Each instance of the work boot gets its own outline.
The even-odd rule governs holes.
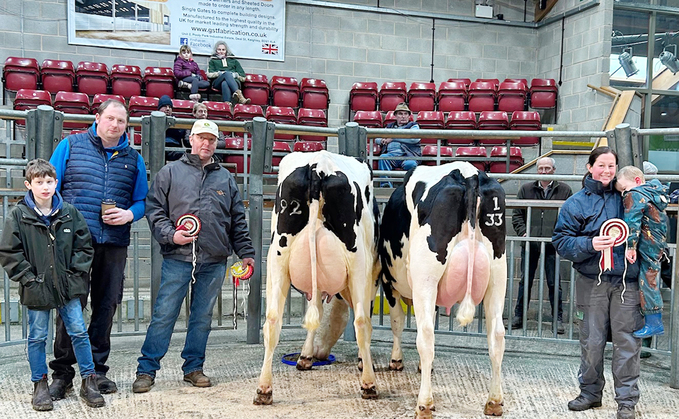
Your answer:
[[[105,374],[97,374],[96,379],[98,389],[101,394],[110,394],[118,392],[117,386],[115,382],[107,378]]]
[[[635,417],[635,410],[633,406],[623,405],[619,405],[618,407],[616,419],[634,419]]]
[[[190,382],[193,386],[198,387],[209,387],[212,385],[211,381],[209,377],[205,376],[203,372],[199,370],[185,375],[184,376],[183,381]]]
[[[662,313],[656,313],[652,314],[645,315],[645,324],[643,328],[634,332],[633,335],[636,338],[646,338],[651,337],[657,335],[664,335],[664,329],[662,321]]]
[[[651,348],[652,338],[645,338],[643,339],[642,340],[642,347],[647,348]],[[652,356],[651,352],[642,350],[640,354],[640,358],[642,359],[646,359],[651,357]]]
[[[511,327],[513,328],[511,329],[522,329],[523,325],[523,321],[522,317],[515,316],[512,321]]]
[[[593,408],[597,407],[601,407],[602,405],[601,401],[593,401],[588,399],[581,394],[574,399],[568,402],[568,409],[572,411],[584,411]]]
[[[144,393],[149,391],[155,382],[154,378],[149,375],[145,374],[137,374],[136,378],[133,384],[133,393]]]
[[[251,100],[250,98],[245,98],[243,95],[242,91],[239,89],[234,92],[232,97],[233,101],[238,103],[241,104],[248,104],[252,101]]]
[[[39,411],[48,411],[53,410],[53,404],[51,396],[49,391],[47,375],[45,373],[40,380],[34,383],[34,388],[32,398],[32,406],[34,410]]]
[[[562,322],[562,320],[558,320],[557,323],[557,334],[561,335],[565,334],[565,328]]]
[[[57,378],[53,378],[52,382],[49,386],[49,392],[52,400],[60,400],[64,398],[68,392],[73,391],[73,385],[72,380],[68,380]]]
[[[105,405],[105,401],[98,389],[97,384],[97,378],[96,374],[91,374],[82,380],[80,391],[80,396],[85,402],[89,407],[96,408],[101,407]]]

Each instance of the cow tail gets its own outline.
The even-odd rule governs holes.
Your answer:
[[[320,315],[318,307],[321,303],[320,296],[318,289],[317,266],[316,225],[320,209],[320,199],[312,199],[309,208],[309,220],[308,224],[309,232],[309,245],[311,268],[312,286],[311,303],[308,308],[305,317],[303,327],[308,330],[312,331],[317,329],[320,324]]]
[[[465,326],[472,322],[475,312],[475,305],[472,298],[472,289],[474,268],[476,258],[477,244],[480,239],[478,236],[480,229],[477,224],[478,220],[477,214],[479,214],[480,198],[477,193],[472,196],[476,197],[476,202],[469,206],[470,211],[468,222],[468,235],[467,239],[469,244],[468,253],[468,260],[466,284],[466,289],[464,297],[458,309],[456,317],[461,326]]]

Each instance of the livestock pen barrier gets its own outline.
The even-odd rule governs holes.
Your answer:
[[[235,133],[244,138],[242,150],[217,150],[220,155],[242,156],[244,171],[236,176],[248,206],[247,215],[252,239],[256,249],[257,268],[247,287],[237,288],[227,280],[219,297],[212,328],[233,329],[239,318],[245,318],[248,344],[259,343],[264,309],[264,276],[268,244],[265,239],[271,236],[269,213],[275,194],[276,170],[271,159],[285,155],[273,150],[274,133],[328,137],[327,148],[331,151],[366,159],[371,165],[379,159],[367,145],[377,137],[410,138],[414,133],[395,129],[367,129],[351,122],[340,128],[325,128],[275,124],[260,117],[248,122],[216,121],[221,130]],[[1,189],[3,221],[11,203],[24,196],[23,169],[28,160],[38,157],[48,158],[64,135],[63,122],[91,124],[95,117],[87,115],[66,115],[42,104],[36,110],[20,111],[0,109],[4,127],[0,126],[0,141],[5,147],[4,158],[0,158],[0,182],[4,175],[5,187]],[[556,259],[557,273],[563,287],[565,335],[558,335],[555,322],[556,312],[544,313],[545,283],[544,255],[540,259],[533,293],[526,288],[524,302],[530,299],[534,310],[525,314],[523,328],[511,330],[511,313],[516,300],[515,287],[520,277],[519,258],[524,242],[540,243],[542,256],[551,238],[519,237],[508,231],[507,248],[509,277],[505,302],[505,317],[508,321],[507,339],[528,340],[549,340],[578,345],[574,299],[574,270],[569,262]],[[113,335],[144,334],[159,286],[161,258],[158,245],[152,238],[144,219],[133,224],[123,303],[117,312]],[[643,136],[679,134],[679,129],[636,129],[624,124],[611,131],[479,131],[419,130],[416,137],[437,139],[437,154],[421,160],[439,164],[454,160],[440,154],[442,141],[452,138],[494,138],[504,140],[509,147],[511,139],[523,136],[578,139],[605,138],[618,153],[620,166],[631,164],[641,166]],[[134,147],[140,150],[146,162],[150,182],[165,163],[165,130],[170,127],[190,128],[193,120],[168,117],[160,112],[152,112],[149,116],[130,118],[128,131],[130,139],[141,132],[141,144]],[[676,244],[671,243],[670,287],[661,289],[665,302],[666,335],[653,340],[650,352],[671,357],[670,386],[679,389],[679,300],[675,296],[677,280]],[[17,286],[5,273],[0,300],[0,316],[4,333],[0,346],[25,344],[27,335],[27,311],[18,304]],[[485,338],[482,306],[478,307],[474,323],[464,328],[455,325],[452,317],[438,310],[435,323],[437,333]],[[499,179],[506,185],[518,181],[555,180],[577,183],[583,178],[580,174],[538,175],[534,173],[488,173],[491,177]],[[282,327],[299,328],[306,305],[305,299],[293,292],[288,297]],[[562,201],[535,201],[507,199],[507,209],[560,208]],[[373,327],[390,328],[386,306],[381,289],[376,299]],[[537,154],[573,160],[585,158],[588,153],[544,150]],[[379,206],[386,204],[391,189],[375,188]],[[397,181],[405,172],[375,172],[375,183],[381,175]],[[407,308],[406,331],[414,331],[415,318]],[[664,182],[679,181],[679,175],[652,176]],[[353,327],[347,327],[344,340],[353,340]],[[670,205],[667,214],[677,217],[677,205]],[[189,316],[184,315],[184,327],[174,331],[184,331]],[[507,158],[494,158],[494,161],[510,163]],[[583,163],[576,168],[581,173],[585,172]],[[507,223],[512,213],[508,211],[504,219]],[[480,159],[457,158],[476,162]],[[173,151],[184,151],[179,148],[167,148]]]

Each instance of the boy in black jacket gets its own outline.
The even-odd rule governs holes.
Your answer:
[[[84,218],[72,205],[64,202],[56,190],[57,182],[56,169],[44,159],[35,159],[27,164],[25,185],[28,189],[26,196],[7,214],[0,244],[0,262],[11,280],[19,282],[20,302],[28,308],[28,322],[29,328],[27,350],[34,390],[32,400],[33,409],[40,411],[52,410],[53,406],[48,387],[45,348],[48,331],[50,309],[56,308],[61,316],[72,341],[82,378],[80,395],[90,407],[100,407],[106,404],[97,387],[91,348],[79,297],[87,292],[87,277],[94,253],[91,243],[91,236]]]

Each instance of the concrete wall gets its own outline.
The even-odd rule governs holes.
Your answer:
[[[451,77],[488,78],[520,77],[530,79],[538,76],[558,79],[561,26],[558,22],[539,29],[465,21],[446,20],[450,15],[473,17],[473,2],[454,0],[379,0],[380,9],[358,11],[288,2],[286,14],[286,62],[241,60],[246,72],[291,76],[324,78],[331,91],[330,126],[344,125],[348,117],[348,93],[355,81],[429,81],[432,76],[436,84]],[[172,66],[175,54],[68,45],[66,18],[67,0],[0,0],[0,58],[12,55],[33,57],[41,61],[46,58],[70,60],[76,63],[83,60],[103,62],[110,66],[119,63],[145,66]],[[607,112],[609,100],[589,90],[585,84],[606,85],[613,0],[603,0],[599,7],[566,19],[563,82],[559,104],[559,123],[570,129],[599,129]],[[495,1],[494,13],[503,13],[506,20],[522,21],[525,2],[520,0]],[[432,18],[409,16],[410,12],[442,14],[435,22],[433,61],[432,56]],[[551,15],[581,5],[577,0],[561,0]],[[376,7],[378,1],[344,1],[322,3],[340,3]],[[207,57],[197,57],[198,63],[207,63]],[[400,14],[387,13],[392,9],[399,9]]]

